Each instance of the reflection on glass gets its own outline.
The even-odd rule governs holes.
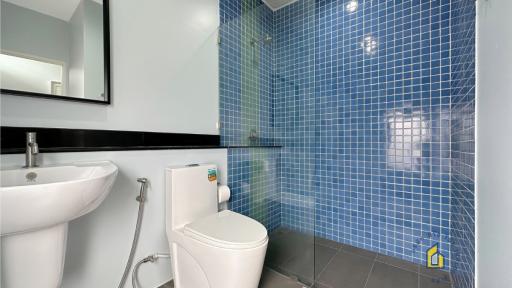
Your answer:
[[[378,46],[378,42],[376,38],[371,35],[368,35],[364,37],[362,43],[361,41],[361,46],[366,54],[369,55],[374,55],[377,51]]]
[[[352,0],[346,3],[345,8],[348,13],[352,13],[356,11],[358,8],[358,1],[356,0]]]
[[[31,1],[15,0],[1,0],[1,67],[2,79],[0,84],[2,89],[89,99],[103,101],[105,88],[104,84],[103,1],[97,0],[79,0],[55,1],[35,0]]]
[[[397,111],[391,111],[387,116],[388,130],[387,161],[388,165],[396,169],[408,171],[418,171],[421,169],[422,143],[430,140],[430,130],[427,124],[426,115],[422,115],[421,110],[413,110],[409,114],[399,110]]]
[[[63,64],[52,63],[42,60],[38,60],[4,54],[0,54],[0,73],[2,76],[1,80],[2,88],[16,90],[29,91],[47,94],[62,95],[63,89]]]

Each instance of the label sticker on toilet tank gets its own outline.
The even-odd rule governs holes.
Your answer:
[[[208,169],[208,180],[211,181],[216,181],[217,179],[217,170],[215,169]]]

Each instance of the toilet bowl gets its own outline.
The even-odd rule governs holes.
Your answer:
[[[258,222],[250,218],[228,210],[218,212],[216,169],[215,165],[197,165],[189,167],[183,167],[167,168],[166,173],[166,231],[172,256],[172,265],[175,287],[180,288],[257,288],[260,278],[268,242],[267,232],[264,226]]]

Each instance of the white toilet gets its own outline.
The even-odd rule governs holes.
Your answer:
[[[176,288],[257,288],[262,270],[268,241],[267,232],[264,226],[258,222],[250,218],[234,212],[226,210],[218,213],[217,178],[217,169],[215,165],[193,165],[184,167],[174,167],[166,169],[166,231],[172,256],[172,266],[174,278],[174,284]]]

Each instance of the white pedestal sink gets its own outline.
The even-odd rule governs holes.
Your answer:
[[[98,207],[111,190],[119,168],[110,162],[96,162],[94,163],[81,163],[59,166],[48,167],[8,169],[1,171],[0,205],[1,229],[1,287],[10,288],[55,288],[60,287],[64,263],[67,237],[68,222],[86,214]]]

